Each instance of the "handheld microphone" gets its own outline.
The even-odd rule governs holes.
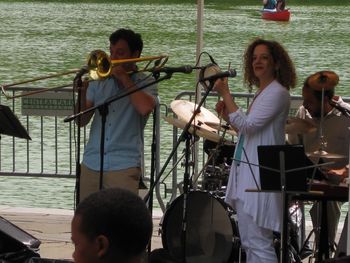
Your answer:
[[[152,70],[153,73],[165,73],[169,74],[176,73],[182,73],[187,74],[192,73],[193,69],[193,67],[189,65],[184,65],[186,66],[174,67],[164,67]]]
[[[236,75],[236,70],[234,69],[230,69],[227,71],[219,72],[213,75],[206,77],[201,78],[200,80],[201,82],[210,81],[214,81],[220,78],[233,77],[237,76]]]

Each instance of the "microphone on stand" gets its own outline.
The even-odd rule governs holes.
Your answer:
[[[154,68],[149,71],[151,71],[154,78],[157,79],[159,78],[161,72],[162,73],[166,73],[170,78],[173,73],[181,73],[188,74],[192,73],[193,69],[197,68],[192,66],[188,65],[177,67],[157,67],[156,63]]]
[[[230,69],[227,71],[221,71],[221,69],[218,65],[214,64],[209,64],[201,70],[200,74],[199,81],[206,90],[208,89],[211,83],[211,82],[215,81],[220,78],[233,77],[237,76],[236,75],[236,71],[234,69]]]
[[[235,77],[237,74],[235,69],[229,69],[229,70],[221,72],[219,72],[213,75],[201,78],[200,80],[201,82],[210,81],[214,81],[220,78],[233,77]]]

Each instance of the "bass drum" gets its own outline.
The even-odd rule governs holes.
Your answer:
[[[188,194],[187,203],[187,222],[185,246],[186,258],[186,263],[223,263],[230,262],[238,256],[240,244],[239,243],[238,230],[235,222],[233,219],[233,212],[229,210],[227,205],[218,197],[208,192],[200,191],[193,191]],[[173,259],[182,263],[183,256],[182,227],[183,203],[184,198],[182,194],[172,202],[169,208],[165,213],[162,225],[162,239],[163,247],[168,250]]]

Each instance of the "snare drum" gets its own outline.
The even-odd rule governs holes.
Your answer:
[[[203,191],[191,191],[187,197],[187,216],[185,248],[183,247],[182,236],[183,194],[175,199],[165,213],[161,226],[163,247],[167,250],[174,259],[182,262],[184,250],[186,254],[186,263],[193,263],[202,262],[218,263],[229,262],[237,256],[239,249],[239,244],[238,229],[233,216],[233,211],[218,197],[211,193]]]

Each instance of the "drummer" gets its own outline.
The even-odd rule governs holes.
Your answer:
[[[334,165],[328,166],[327,169],[333,169],[344,168],[348,161],[349,141],[350,139],[348,127],[350,127],[350,119],[348,115],[350,105],[342,101],[341,96],[335,96],[334,91],[339,79],[337,74],[331,71],[321,71],[307,77],[302,88],[303,104],[297,111],[297,117],[314,122],[318,128],[317,132],[307,133],[297,135],[289,134],[288,139],[289,143],[295,144],[298,143],[303,144],[307,153],[311,153],[310,159],[315,163],[333,161]],[[335,237],[341,212],[341,202],[327,201],[328,227],[328,236],[330,244],[334,244]],[[329,183],[339,183],[344,177],[333,172],[329,172]],[[317,207],[315,204],[310,210],[313,226],[316,227],[317,218]],[[324,150],[323,154],[318,155],[312,153],[316,153],[320,150]],[[322,127],[321,126],[321,118],[322,106],[323,110]],[[323,106],[322,103],[322,88],[324,91]],[[323,135],[323,142],[320,140]]]

